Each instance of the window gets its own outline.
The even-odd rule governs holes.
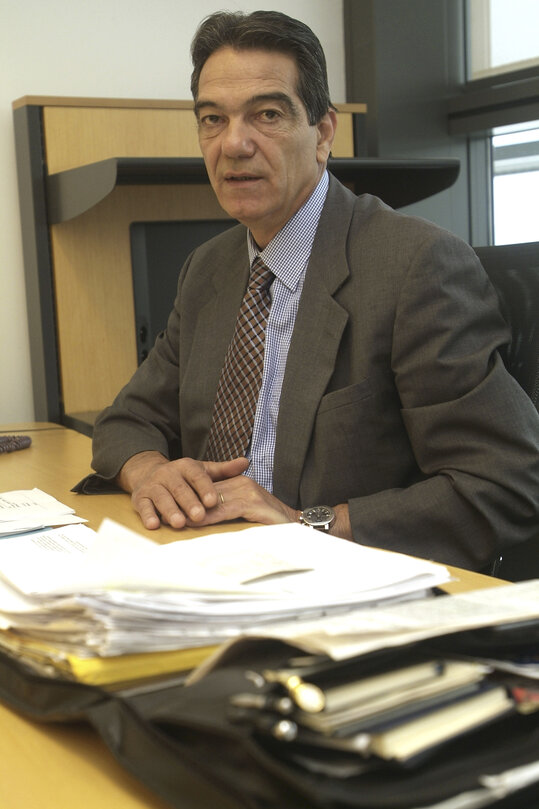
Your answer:
[[[467,79],[460,94],[449,102],[449,130],[451,134],[468,136],[470,148],[472,224],[472,238],[502,244],[539,240],[539,218],[536,213],[539,196],[539,35],[539,2],[535,0],[466,0]]]
[[[495,129],[492,139],[492,173],[493,185],[492,189],[494,244],[508,244],[520,242],[539,241],[539,217],[537,207],[539,196],[539,120],[520,128],[508,127]]]
[[[476,80],[502,73],[517,71],[539,65],[539,3],[535,0],[469,0],[469,29],[470,33],[469,50],[469,80]]]

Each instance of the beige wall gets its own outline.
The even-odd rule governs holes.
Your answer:
[[[0,0],[0,214],[0,300],[2,307],[0,338],[1,383],[0,390],[0,423],[31,420],[34,416],[28,338],[32,324],[27,322],[11,103],[17,98],[27,95],[50,95],[149,98],[189,98],[189,43],[199,21],[213,11],[223,8],[249,11],[260,7],[283,11],[306,22],[320,37],[327,56],[331,94],[335,102],[345,101],[342,13],[342,0],[286,0],[262,3],[256,1],[224,2],[201,0],[195,4],[178,0],[5,0]]]

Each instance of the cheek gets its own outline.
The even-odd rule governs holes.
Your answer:
[[[218,144],[212,141],[199,141],[199,144],[202,155],[208,171],[213,170],[215,167],[219,150]]]
[[[280,188],[284,191],[286,187],[293,183],[295,179],[301,171],[301,165],[304,159],[300,150],[285,149],[273,155],[273,159],[270,164],[272,166],[274,175]]]

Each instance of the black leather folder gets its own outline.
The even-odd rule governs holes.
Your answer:
[[[252,678],[245,673],[283,666],[301,651],[282,642],[253,639],[235,643],[208,674],[187,687],[180,676],[112,691],[39,675],[14,658],[0,653],[0,698],[11,707],[38,721],[85,720],[92,724],[121,764],[177,809],[401,809],[429,808],[453,796],[482,788],[480,775],[501,773],[539,760],[539,710],[524,714],[512,711],[439,746],[404,767],[374,756],[363,760],[358,756],[344,777],[328,774],[334,764],[336,773],[347,771],[337,754],[333,762],[331,751],[279,740],[248,719],[240,721],[231,711],[231,697],[252,686]],[[377,652],[353,660],[359,677],[431,655],[458,658],[471,655],[539,658],[539,620],[528,624],[476,630]],[[497,809],[529,809],[539,805],[539,779],[513,793],[487,803]],[[539,681],[529,680],[533,688]]]

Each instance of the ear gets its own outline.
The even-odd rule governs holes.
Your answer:
[[[328,111],[317,125],[318,136],[317,139],[317,161],[321,164],[326,164],[330,155],[337,125],[337,113],[332,109],[328,109]]]

